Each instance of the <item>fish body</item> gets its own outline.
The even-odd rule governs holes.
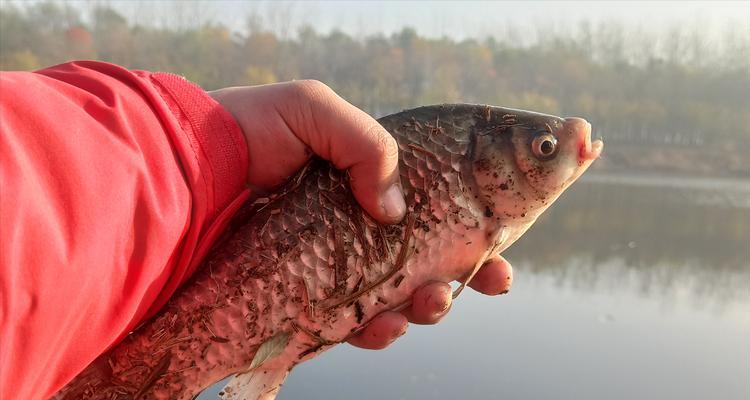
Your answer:
[[[501,252],[525,232],[537,218],[591,163],[601,151],[601,142],[590,143],[590,125],[584,121],[491,106],[458,104],[421,107],[384,117],[378,121],[396,138],[399,147],[400,179],[407,203],[407,213],[401,224],[380,226],[359,207],[349,188],[348,175],[315,158],[273,196],[257,199],[239,212],[224,238],[217,243],[197,273],[180,289],[160,313],[99,358],[56,395],[56,399],[190,399],[214,383],[229,376],[235,377],[221,395],[228,399],[272,399],[292,367],[351,337],[378,313],[407,307],[413,291],[429,281],[449,282],[471,276],[491,254]]]

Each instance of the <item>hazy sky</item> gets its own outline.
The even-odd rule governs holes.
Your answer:
[[[353,35],[365,35],[377,32],[389,33],[407,26],[414,27],[420,34],[430,36],[450,36],[455,38],[478,37],[505,33],[509,22],[518,27],[533,29],[537,25],[551,26],[561,31],[583,19],[595,21],[617,21],[645,30],[658,30],[680,25],[697,26],[708,32],[720,29],[728,24],[741,25],[750,30],[750,2],[677,2],[642,2],[542,1],[538,2],[520,1],[331,1],[244,1],[237,0],[215,1],[185,0],[181,1],[149,0],[69,0],[66,2],[87,8],[94,4],[109,4],[127,16],[145,23],[168,24],[191,24],[207,20],[219,22],[235,30],[243,30],[246,25],[246,16],[252,12],[262,16],[266,26],[276,31],[283,30],[293,34],[298,26],[308,24],[324,33],[336,28]],[[22,0],[14,3],[29,3]]]

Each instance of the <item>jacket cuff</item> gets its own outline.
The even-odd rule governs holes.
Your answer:
[[[179,76],[168,73],[153,73],[149,77],[165,101],[186,135],[200,168],[200,178],[205,187],[209,213],[221,213],[240,193],[246,189],[248,158],[247,144],[243,134],[234,117],[197,85]]]

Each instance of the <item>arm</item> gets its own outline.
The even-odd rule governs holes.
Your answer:
[[[235,88],[210,93],[218,103],[197,87],[174,75],[131,71],[106,63],[76,62],[32,73],[2,73],[0,111],[4,149],[0,161],[3,194],[0,198],[0,327],[0,397],[43,398],[52,394],[97,357],[162,306],[195,269],[231,216],[248,195],[247,185],[270,190],[315,153],[350,170],[357,199],[370,214],[386,224],[402,218],[403,200],[393,194],[396,160],[389,150],[390,136],[371,118],[319,83],[299,82],[259,87]],[[415,292],[412,309],[382,314],[350,343],[363,348],[383,348],[406,331],[407,322],[436,323],[450,306],[450,286],[437,281]],[[506,290],[510,283],[510,265],[498,258],[482,269],[471,284],[481,292],[493,294]]]
[[[0,398],[42,398],[50,395],[99,355],[163,305],[179,285],[191,274],[225,223],[246,196],[247,149],[239,127],[226,111],[196,86],[174,75],[134,72],[107,63],[75,62],[32,73],[2,73],[2,173],[0,273]]]

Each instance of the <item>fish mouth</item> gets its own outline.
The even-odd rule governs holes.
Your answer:
[[[590,123],[584,119],[572,117],[572,118],[565,118],[565,125],[568,125],[573,132],[578,136],[580,145],[578,155],[579,162],[589,162],[599,158],[603,149],[603,141],[600,139],[592,140],[591,136],[592,128]]]

